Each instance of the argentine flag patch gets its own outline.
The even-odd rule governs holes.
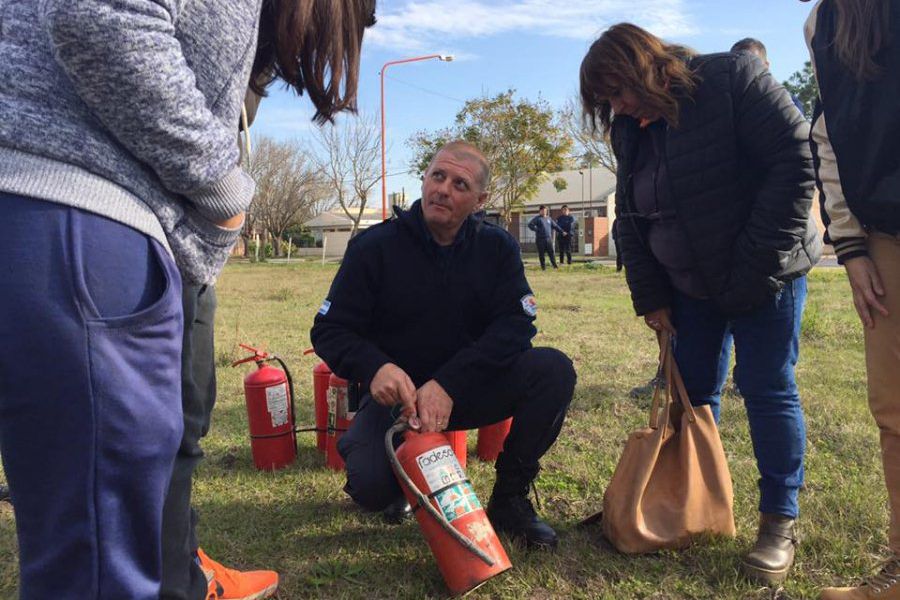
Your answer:
[[[528,316],[535,317],[537,312],[537,302],[533,294],[529,294],[522,297],[520,301],[522,306],[523,310]]]
[[[323,316],[327,315],[328,312],[331,306],[331,302],[328,299],[324,300],[318,311],[318,314]]]

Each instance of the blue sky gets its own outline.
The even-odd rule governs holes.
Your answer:
[[[433,60],[393,66],[386,71],[388,193],[405,188],[409,197],[418,198],[420,182],[406,173],[412,154],[406,142],[416,130],[435,130],[450,125],[465,100],[516,88],[518,96],[533,99],[540,96],[556,107],[577,93],[578,66],[591,42],[609,25],[630,20],[668,40],[686,44],[703,53],[727,50],[735,40],[749,36],[762,40],[768,48],[773,73],[781,82],[809,60],[801,29],[813,3],[786,0],[378,0],[377,25],[366,33],[361,68],[359,98],[360,112],[378,118],[380,107],[379,71],[386,61],[431,54],[454,54],[457,60],[449,63]],[[262,102],[254,134],[302,142],[311,135],[311,108],[307,100],[277,88]],[[369,204],[380,204],[380,185]]]

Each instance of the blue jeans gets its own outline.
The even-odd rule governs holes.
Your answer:
[[[0,193],[0,250],[3,272],[0,281],[0,450],[14,508],[19,545],[21,600],[156,600],[159,595],[161,560],[160,535],[163,503],[182,429],[180,363],[182,340],[181,279],[173,261],[160,244],[132,228],[76,208]]]
[[[760,476],[760,512],[796,517],[798,513],[797,495],[804,478],[805,424],[794,373],[799,353],[799,336],[803,309],[807,292],[806,277],[787,283],[781,292],[752,313],[731,318],[720,313],[712,302],[677,294],[673,304],[673,323],[676,329],[675,356],[693,405],[709,404],[718,422],[721,393],[728,371],[728,338],[732,335],[736,356],[734,380],[744,399],[754,451]]]

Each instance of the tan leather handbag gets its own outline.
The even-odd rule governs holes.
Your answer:
[[[687,546],[697,534],[735,535],[732,481],[719,434],[709,406],[692,407],[675,360],[670,337],[666,332],[660,338],[660,369],[667,385],[660,376],[653,397],[649,426],[633,432],[627,440],[624,451],[604,495],[602,521],[602,532],[619,551],[630,554],[644,553]]]

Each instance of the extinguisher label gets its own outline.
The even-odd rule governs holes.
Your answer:
[[[270,414],[271,418],[272,427],[279,427],[288,424],[288,406],[287,385],[284,383],[276,386],[266,388],[267,409]]]
[[[465,474],[460,465],[455,454],[449,445],[443,445],[416,456],[416,462],[429,487],[429,491],[433,493],[452,484],[465,481]]]
[[[436,499],[446,519],[451,522],[482,507],[471,485],[468,481],[464,481],[459,484],[455,485],[442,491],[436,495]]]

